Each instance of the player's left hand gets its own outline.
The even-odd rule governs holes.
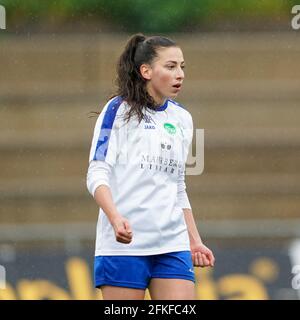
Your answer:
[[[211,250],[202,243],[196,243],[198,244],[191,245],[191,252],[192,256],[193,264],[195,267],[206,267],[210,266],[213,267],[215,262],[215,259],[213,254]]]

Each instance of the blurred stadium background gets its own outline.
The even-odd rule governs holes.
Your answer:
[[[215,251],[216,265],[214,269],[197,269],[197,294],[199,299],[300,299],[298,276],[300,261],[300,176],[299,168],[300,152],[300,40],[300,31],[292,28],[292,8],[298,1],[263,0],[259,1],[210,1],[206,0],[174,1],[125,1],[88,0],[34,1],[0,0],[6,14],[6,29],[0,30],[0,201],[0,299],[94,299],[102,297],[92,288],[92,272],[97,206],[86,190],[85,177],[92,133],[96,118],[88,118],[89,111],[100,111],[109,95],[113,92],[116,60],[131,33],[162,34],[175,39],[182,47],[187,65],[184,89],[177,100],[186,106],[193,115],[195,128],[205,128],[205,169],[201,176],[187,176],[187,188],[202,238]]]

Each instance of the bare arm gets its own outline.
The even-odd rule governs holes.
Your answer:
[[[183,209],[185,220],[187,225],[190,242],[195,243],[202,243],[202,241],[196,225],[195,222],[192,211],[193,210],[185,208]]]
[[[113,201],[113,200],[110,188],[106,185],[101,185],[97,187],[97,188],[94,194],[94,198],[98,206],[101,207],[104,212],[105,213],[114,229],[116,238],[117,241],[123,243],[130,243],[132,240],[132,232],[128,220],[123,217],[118,211]]]
[[[209,266],[214,266],[214,263],[215,259],[213,254],[211,250],[204,245],[201,238],[196,225],[193,215],[192,210],[187,208],[183,208],[184,215],[189,237],[192,256],[194,266],[198,266],[202,267]]]

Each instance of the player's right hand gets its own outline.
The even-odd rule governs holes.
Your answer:
[[[133,234],[128,220],[125,218],[121,216],[119,217],[114,219],[114,220],[112,223],[112,224],[115,234],[116,239],[118,242],[127,244],[131,242],[132,240]]]

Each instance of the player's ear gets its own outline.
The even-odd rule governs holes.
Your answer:
[[[150,65],[148,64],[142,64],[140,67],[140,72],[143,78],[147,80],[151,80],[152,74],[152,69]]]

